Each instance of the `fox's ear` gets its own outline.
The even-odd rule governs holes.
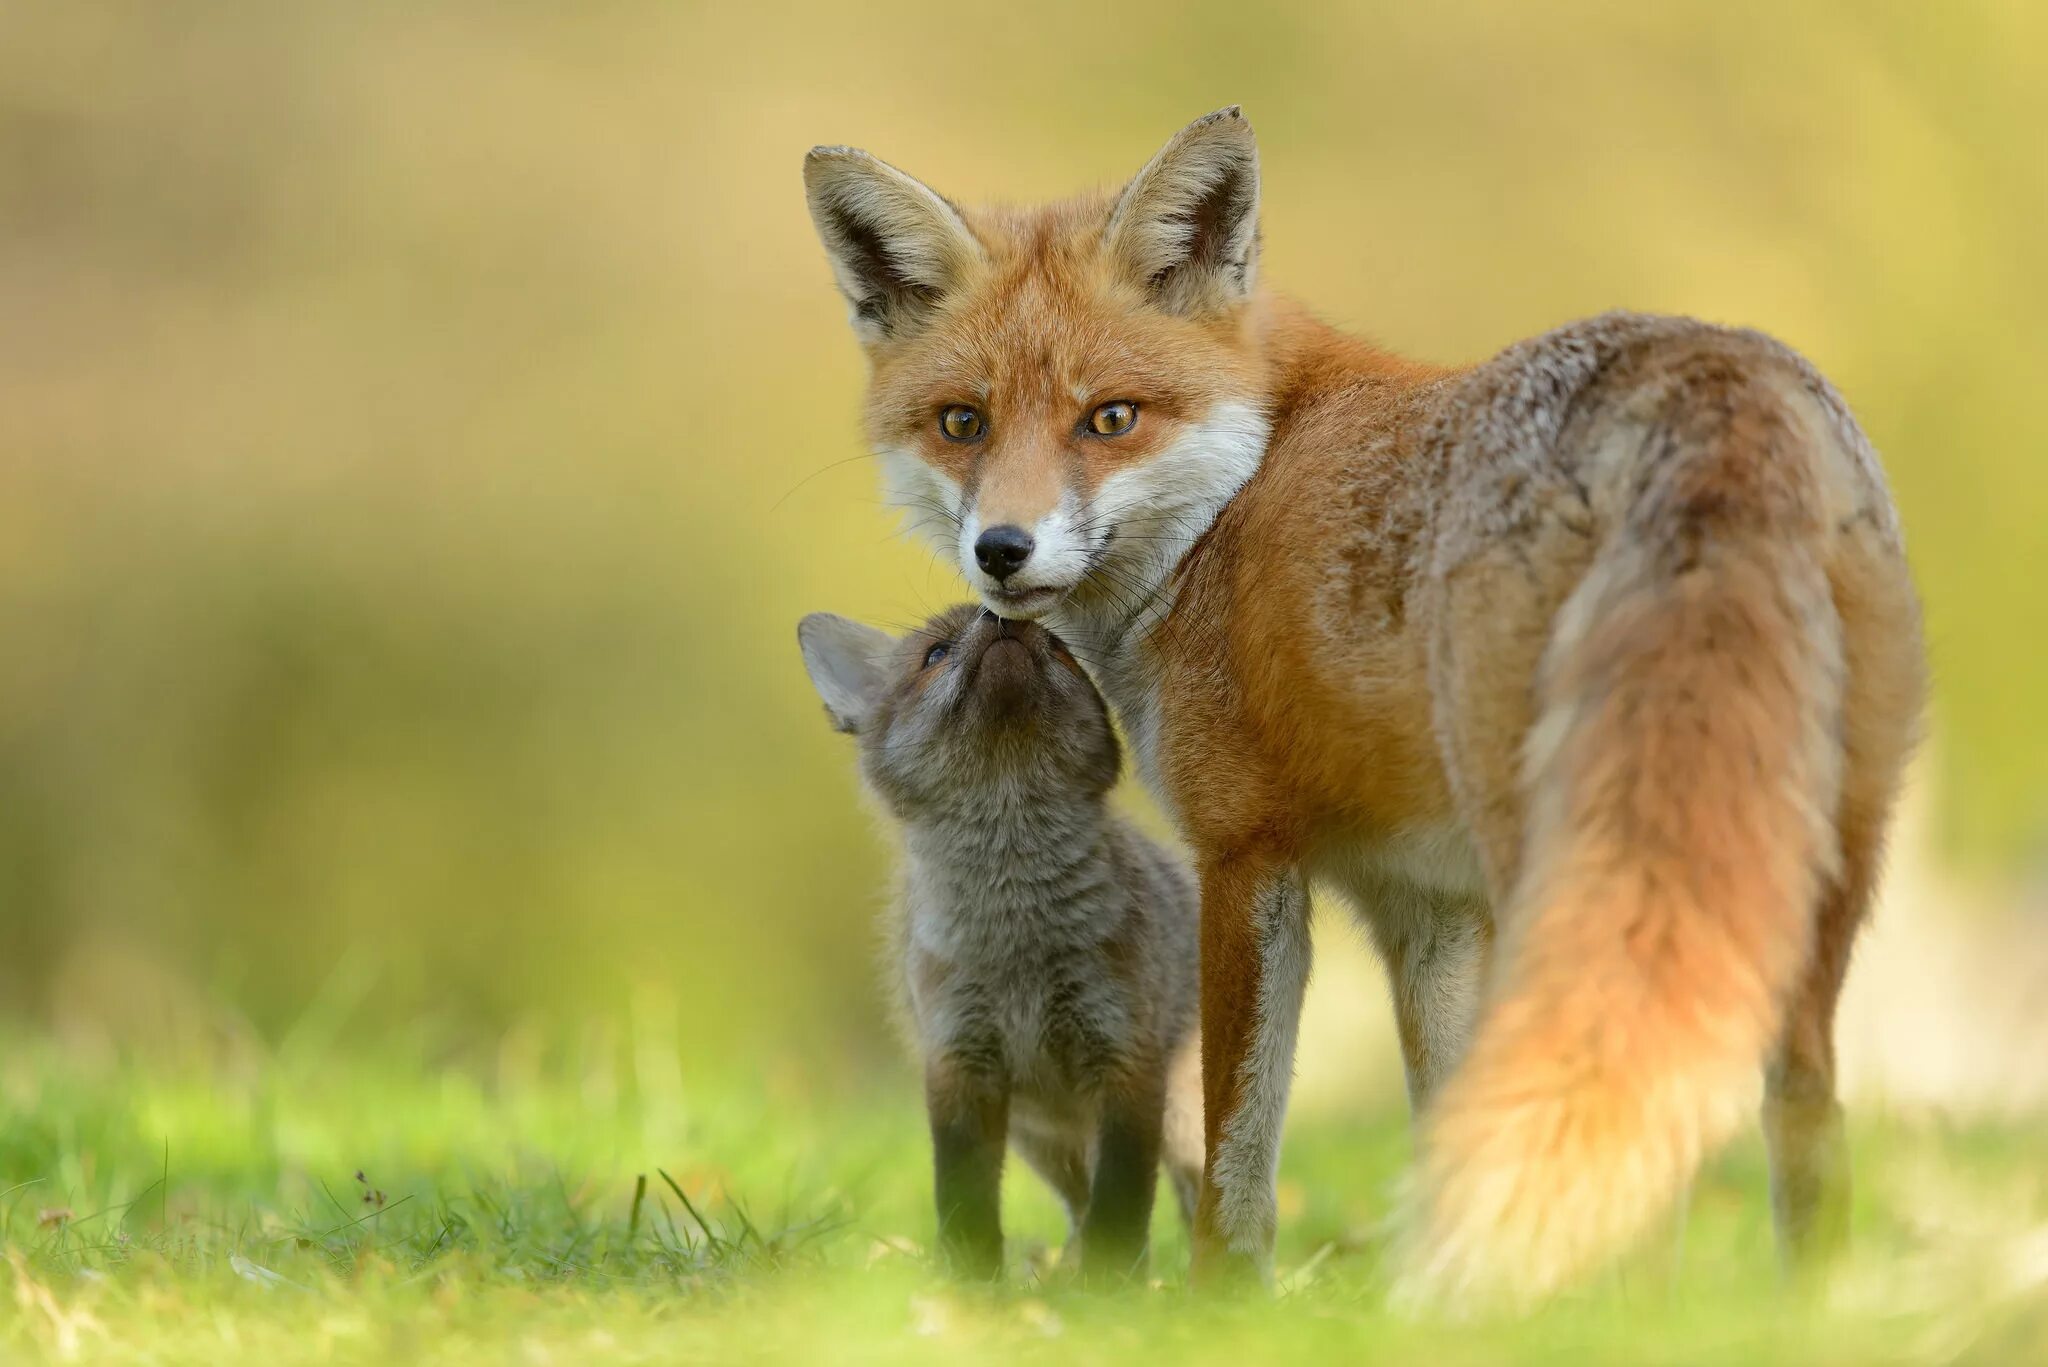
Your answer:
[[[887,662],[897,643],[884,632],[833,614],[813,613],[800,620],[797,636],[805,666],[836,730],[849,733],[858,732],[871,716],[885,681]]]
[[[916,179],[860,150],[843,147],[816,147],[806,157],[804,172],[809,211],[828,253],[839,288],[849,301],[853,326],[863,342],[877,342],[911,331],[943,296],[956,287],[981,256],[981,248],[954,206]]]
[[[1125,272],[1152,294],[1160,306],[1179,315],[1198,316],[1226,310],[1251,294],[1257,264],[1259,176],[1257,149],[1251,126],[1235,105],[1193,122],[1172,138],[1120,194],[1106,229],[1106,244]]]

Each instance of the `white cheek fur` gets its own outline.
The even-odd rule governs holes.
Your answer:
[[[963,495],[961,486],[906,448],[885,448],[877,453],[885,502],[903,511],[906,531],[925,537],[943,548],[951,548],[956,526],[961,523]]]
[[[1136,583],[1148,589],[1163,581],[1259,467],[1271,426],[1252,404],[1226,400],[1217,404],[1158,457],[1111,474],[1097,490],[1092,515],[1095,522],[1120,533],[1110,553]]]

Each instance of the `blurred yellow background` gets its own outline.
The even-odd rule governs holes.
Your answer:
[[[1189,117],[1242,101],[1263,142],[1266,280],[1390,345],[1438,360],[1474,359],[1544,327],[1619,304],[1759,325],[1805,351],[1843,387],[1889,462],[1928,605],[1937,684],[1928,844],[1944,877],[1998,890],[1938,908],[2001,927],[2047,902],[2048,376],[2048,8],[2033,3],[1586,5],[881,5],[98,3],[0,10],[0,1015],[98,1043],[408,1032],[439,1050],[636,1018],[704,1063],[787,1059],[823,1072],[889,1051],[869,953],[888,855],[796,661],[794,621],[820,607],[903,624],[962,596],[953,570],[895,533],[856,433],[862,365],[802,204],[800,157],[813,142],[862,144],[959,198],[1037,198],[1122,179]]]

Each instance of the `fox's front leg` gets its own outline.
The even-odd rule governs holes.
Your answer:
[[[1306,889],[1298,868],[1283,861],[1226,859],[1205,863],[1202,874],[1201,1009],[1206,1166],[1195,1236],[1195,1276],[1206,1282],[1270,1276],[1276,1220],[1276,1182],[1282,1129],[1292,1073],[1298,1023],[1311,960]]]
[[[1007,1136],[1008,1086],[1001,1078],[974,1063],[950,1057],[934,1057],[926,1067],[926,1098],[933,1146],[937,1244],[942,1259],[953,1273],[966,1278],[992,1280],[1000,1277],[1003,1267],[1003,1239],[1000,1220],[1000,1186]]]

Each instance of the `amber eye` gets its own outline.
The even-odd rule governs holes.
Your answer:
[[[928,651],[924,659],[924,667],[929,668],[937,664],[946,657],[950,649],[949,643],[941,642],[932,646]]]
[[[944,409],[940,416],[941,431],[948,440],[967,442],[976,440],[983,434],[984,426],[982,418],[978,411],[965,405],[951,405]]]
[[[1119,436],[1131,430],[1137,419],[1137,406],[1129,401],[1114,401],[1099,406],[1091,416],[1089,426],[1097,434],[1107,436]]]

